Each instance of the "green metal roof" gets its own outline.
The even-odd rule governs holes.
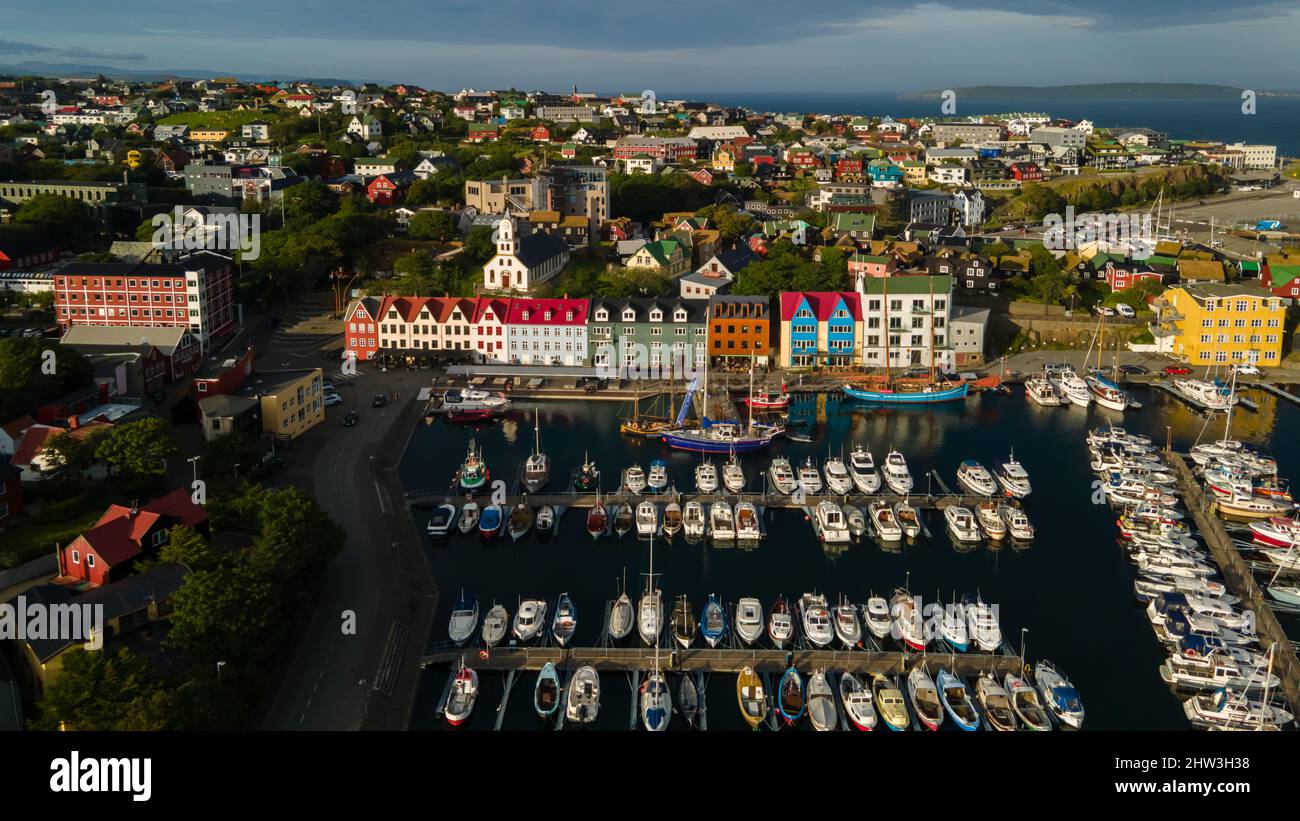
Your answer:
[[[928,294],[932,291],[937,296],[941,295],[946,296],[951,292],[952,276],[902,275],[886,277],[864,277],[864,293],[870,295],[913,295]]]

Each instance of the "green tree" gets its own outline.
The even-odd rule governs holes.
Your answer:
[[[457,222],[450,212],[443,211],[420,211],[411,218],[408,228],[408,234],[411,238],[423,240],[450,241],[458,235]]]
[[[36,405],[70,391],[90,385],[93,379],[93,368],[83,355],[73,349],[52,343],[48,339],[7,337],[0,339],[0,418],[11,419],[31,412]]]
[[[339,208],[339,197],[323,183],[316,181],[306,181],[290,187],[284,191],[284,208],[286,219],[295,223],[315,223],[337,212]]]
[[[171,628],[164,644],[188,654],[206,669],[217,661],[251,665],[266,663],[286,627],[278,598],[274,595],[271,580],[253,569],[247,562],[236,562],[190,573],[172,599]]]
[[[33,723],[33,729],[46,730],[68,729],[86,731],[109,731],[123,729],[122,718],[136,701],[149,699],[162,685],[150,664],[119,645],[96,651],[73,649],[65,655],[61,673],[47,689],[39,705],[40,715]]]
[[[253,437],[241,431],[233,431],[215,437],[205,445],[202,459],[200,465],[205,476],[219,480],[235,480],[237,471],[245,474],[260,461],[264,452],[263,446]]]
[[[486,226],[478,226],[471,230],[465,242],[463,253],[472,264],[481,266],[492,258],[495,254],[495,245],[493,241],[493,229]]]
[[[191,528],[181,525],[170,528],[168,539],[159,550],[159,561],[163,563],[175,563],[184,565],[193,571],[209,569],[218,563],[219,554],[208,540]]]
[[[112,428],[96,448],[95,455],[109,465],[125,489],[131,492],[144,492],[156,488],[165,477],[168,457],[176,453],[178,449],[163,420],[155,417],[150,417],[139,421],[118,425]]]
[[[67,433],[61,433],[49,439],[42,450],[42,458],[49,467],[41,471],[52,478],[68,480],[81,475],[90,467],[94,458],[94,446],[84,438]]]
[[[16,223],[32,226],[65,250],[79,251],[89,246],[95,234],[96,226],[94,213],[90,206],[72,198],[51,194],[40,194],[24,202],[17,210],[14,217]]]

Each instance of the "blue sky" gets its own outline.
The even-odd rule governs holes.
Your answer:
[[[566,88],[572,84],[605,93],[656,87],[676,91],[903,91],[980,84],[1048,84],[1115,81],[1202,82],[1257,88],[1293,88],[1300,84],[1300,9],[1295,2],[1196,0],[1146,2],[1129,0],[984,0],[906,5],[865,0],[826,0],[805,4],[759,0],[670,0],[633,4],[604,0],[391,0],[366,3],[337,0],[227,0],[210,8],[167,0],[133,0],[127,12],[110,3],[47,0],[9,6],[0,35],[0,65],[29,61],[109,65],[131,70],[180,69],[415,83],[434,88],[481,87]]]

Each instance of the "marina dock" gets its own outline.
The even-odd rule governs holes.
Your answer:
[[[1278,621],[1269,600],[1256,581],[1251,565],[1243,556],[1220,520],[1213,512],[1213,500],[1207,498],[1183,457],[1177,453],[1166,452],[1165,457],[1177,477],[1179,491],[1226,583],[1233,593],[1241,599],[1241,606],[1253,610],[1256,617],[1256,630],[1262,646],[1275,648],[1272,670],[1280,677],[1282,689],[1291,705],[1300,704],[1300,662],[1297,658],[1295,646]]]
[[[881,501],[891,504],[906,501],[919,510],[942,510],[953,505],[972,507],[991,498],[996,500],[1006,498],[968,495],[953,493],[915,495],[879,494],[867,495],[852,493],[844,496],[832,494],[807,495],[798,500],[793,496],[773,492],[759,493],[690,493],[670,492],[655,494],[633,494],[625,492],[600,494],[600,502],[607,507],[615,505],[635,505],[644,499],[664,504],[673,501],[683,505],[693,500],[707,506],[711,502],[721,500],[733,504],[747,500],[759,508],[797,510],[816,507],[823,499],[842,505],[847,503],[864,508],[870,502]],[[595,506],[597,494],[539,493],[523,495],[517,494],[508,495],[500,504],[510,507],[523,503],[536,507],[547,505],[588,509]],[[445,501],[462,502],[467,494],[455,489],[413,491],[406,495],[406,503],[413,508],[429,508]]]
[[[1270,383],[1261,382],[1253,385],[1252,386],[1278,397],[1289,401],[1293,403],[1300,404],[1300,396],[1288,392]]]
[[[747,665],[759,673],[781,673],[791,664],[805,672],[821,669],[869,674],[878,672],[887,675],[904,674],[920,665],[933,675],[942,667],[960,676],[974,676],[991,671],[1000,677],[1008,673],[1021,674],[1022,666],[1020,656],[1005,654],[886,652],[863,650],[682,649],[661,649],[659,653],[661,667],[675,671],[737,673]],[[590,665],[599,672],[635,672],[650,669],[654,662],[655,650],[647,647],[615,648],[498,647],[489,650],[485,659],[480,649],[470,646],[459,648],[434,647],[422,657],[421,667],[443,667],[457,664],[461,658],[478,671],[538,671],[548,663],[561,670]]]

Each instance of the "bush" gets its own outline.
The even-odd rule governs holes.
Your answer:
[[[30,520],[36,523],[43,524],[61,522],[80,515],[90,508],[92,500],[91,494],[86,489],[66,499],[42,504],[38,511],[29,516]]]

